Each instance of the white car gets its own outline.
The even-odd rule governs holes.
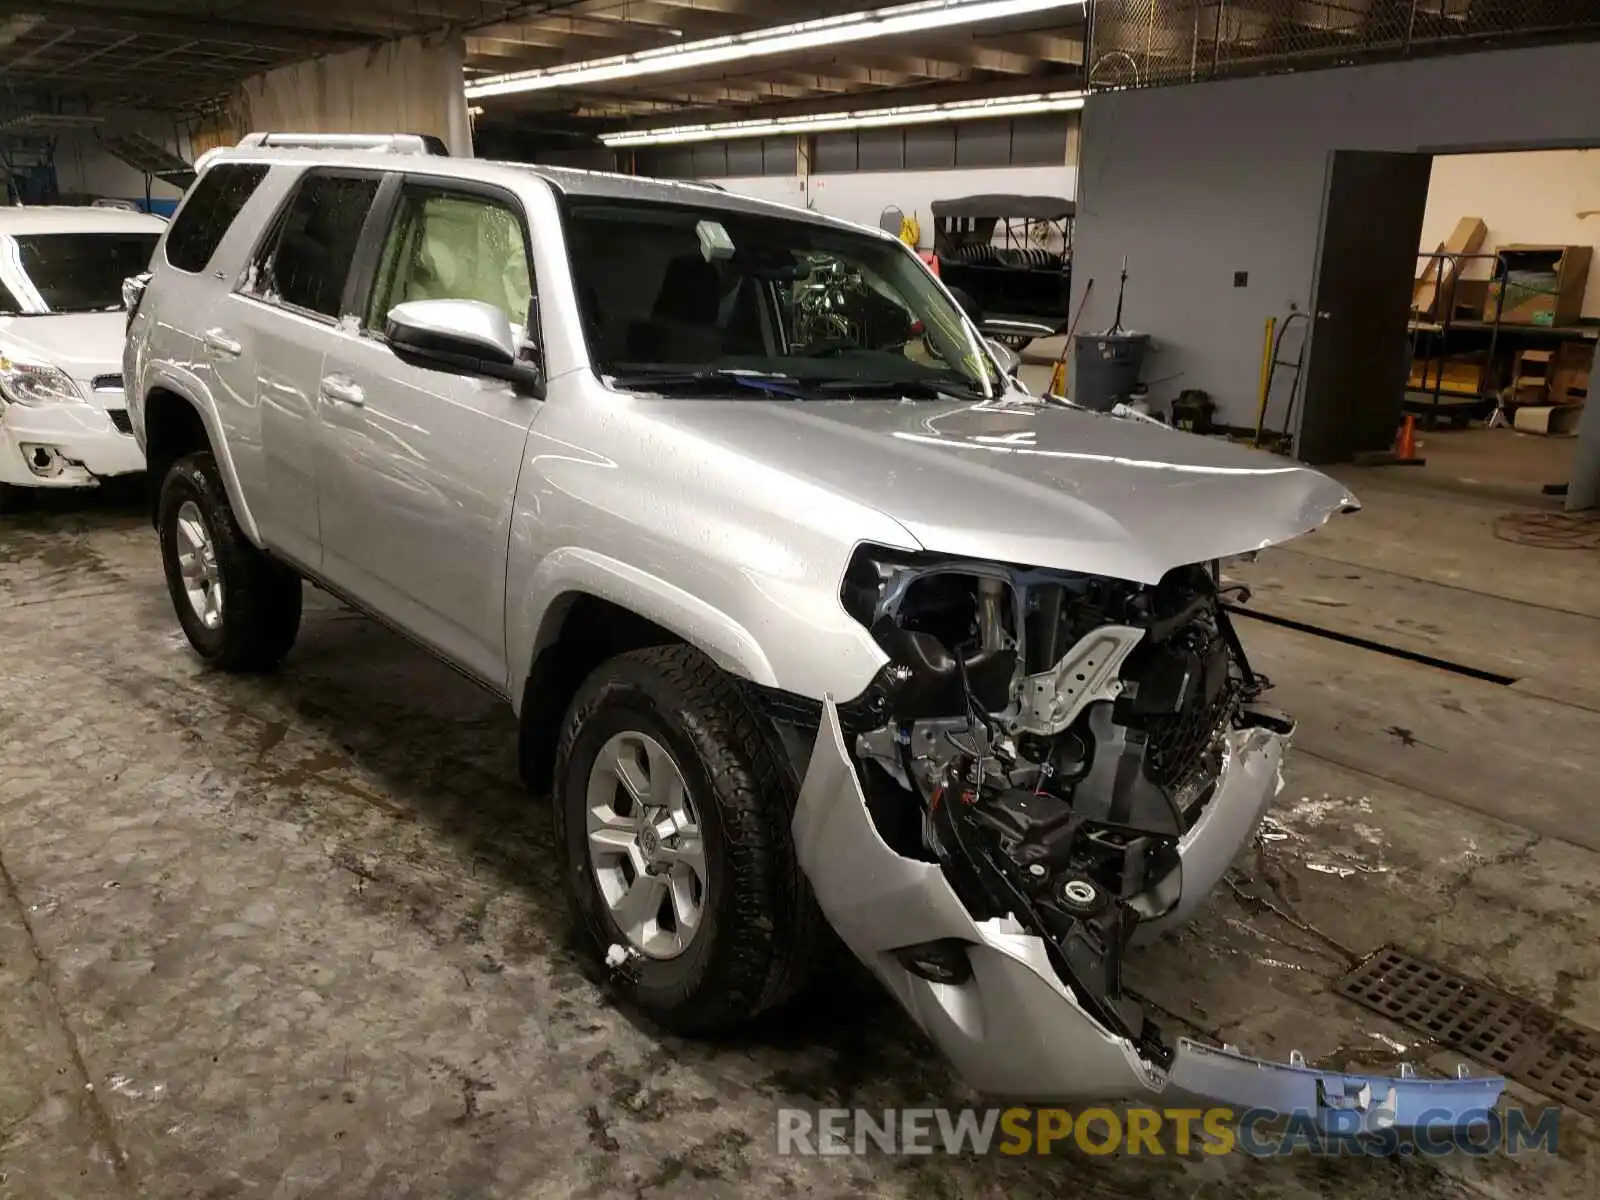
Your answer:
[[[102,207],[0,208],[0,511],[22,498],[24,488],[96,486],[102,478],[145,470],[144,458],[131,432],[125,405],[121,367],[126,321],[121,291],[123,279],[145,272],[166,221],[146,214]]]

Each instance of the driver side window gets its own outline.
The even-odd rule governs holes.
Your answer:
[[[373,331],[382,332],[389,312],[397,305],[414,300],[453,299],[481,301],[502,309],[515,330],[526,330],[534,291],[522,221],[508,204],[486,196],[448,192],[408,184],[403,187],[398,207],[381,253],[364,324]]]

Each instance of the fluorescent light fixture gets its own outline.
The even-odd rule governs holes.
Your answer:
[[[600,140],[609,147],[618,148],[811,133],[877,127],[888,127],[1028,115],[1082,109],[1086,93],[1078,91],[1018,95],[986,99],[775,118],[625,131],[602,135]]]
[[[676,44],[630,54],[479,78],[466,84],[467,98],[474,99],[609,82],[649,75],[693,69],[766,56],[1069,8],[1082,10],[1087,0],[920,0],[910,3],[776,26],[745,33]]]

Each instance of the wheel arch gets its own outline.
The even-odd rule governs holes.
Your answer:
[[[686,643],[682,635],[622,605],[590,592],[574,589],[556,596],[546,609],[530,664],[517,698],[519,718],[519,766],[526,785],[535,792],[542,792],[549,782],[562,720],[583,682],[604,662],[623,653],[653,646]]]
[[[232,458],[212,407],[198,400],[184,387],[176,381],[163,377],[150,385],[144,394],[142,409],[143,439],[150,495],[150,509],[152,524],[156,517],[162,484],[173,463],[189,453],[210,451],[215,458],[236,519],[248,539],[259,546],[261,538],[253,516],[242,492]]]

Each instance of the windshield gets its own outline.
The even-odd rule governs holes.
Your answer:
[[[24,235],[0,235],[0,315],[26,315],[114,311],[122,308],[121,287],[123,280],[147,270],[160,234],[156,232],[97,232]]]
[[[811,394],[804,389],[820,384],[828,395],[850,395],[852,387],[893,395],[894,385],[985,396],[1003,391],[1005,382],[968,323],[912,253],[896,241],[801,220],[682,205],[578,196],[565,200],[564,219],[587,345],[597,372],[623,387],[677,386],[746,396]]]

